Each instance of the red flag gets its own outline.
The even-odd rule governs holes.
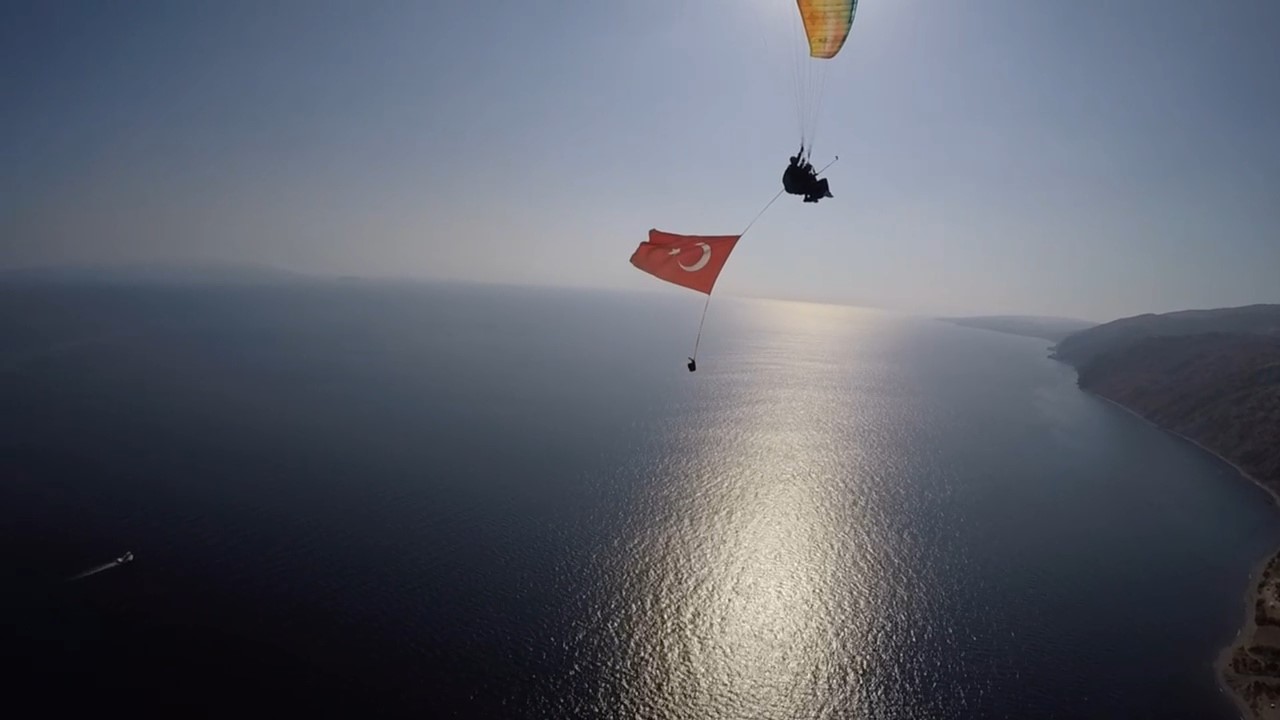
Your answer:
[[[640,244],[630,260],[635,267],[663,280],[704,293],[709,295],[727,259],[741,235],[717,236],[698,236],[673,234],[651,229],[649,233],[649,240]]]

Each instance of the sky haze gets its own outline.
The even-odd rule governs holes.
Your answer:
[[[781,172],[800,139],[789,85],[796,9],[790,0],[658,0],[641,4],[551,0],[537,3],[262,2],[6,3],[0,25],[0,268],[68,263],[245,262],[315,273],[434,278],[687,292],[658,286],[626,261],[651,226],[681,234],[740,232],[779,189]],[[828,174],[835,197],[814,205],[783,195],[739,243],[717,292],[858,304],[909,312],[1046,314],[1101,320],[1144,312],[1280,301],[1280,2],[1081,2],[861,0],[847,45],[830,65],[814,148],[815,165],[840,157]]]

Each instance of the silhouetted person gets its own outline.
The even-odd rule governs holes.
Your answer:
[[[797,195],[801,195],[805,194],[808,184],[808,178],[802,167],[799,154],[791,157],[789,165],[784,172],[783,179],[784,190],[789,194]]]
[[[817,202],[822,198],[829,198],[834,197],[829,190],[828,180],[824,178],[820,179],[813,177],[806,190],[805,195],[804,202]]]
[[[819,179],[812,165],[808,160],[803,158],[804,151],[803,144],[799,153],[791,158],[788,166],[784,172],[783,181],[784,191],[791,195],[804,195],[804,202],[817,202],[822,198],[833,197],[829,189],[829,185],[827,179]]]

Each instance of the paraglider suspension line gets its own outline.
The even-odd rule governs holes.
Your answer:
[[[697,356],[706,316],[711,298],[711,294],[708,293],[701,316],[695,341],[695,346],[690,360],[696,363]],[[748,230],[752,227],[785,191],[785,189],[779,191],[757,214],[744,229],[739,235],[739,239],[746,234]]]
[[[695,342],[695,347],[691,359],[696,362],[700,340],[702,334],[703,326],[709,306],[711,295],[708,293],[704,306],[701,317]]]

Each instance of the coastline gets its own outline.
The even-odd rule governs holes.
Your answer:
[[[1280,547],[1256,562],[1250,573],[1243,597],[1245,606],[1245,621],[1229,644],[1220,651],[1214,663],[1214,670],[1219,688],[1231,698],[1241,717],[1246,720],[1280,720],[1280,675],[1240,675],[1233,670],[1233,661],[1237,657],[1256,660],[1249,650],[1256,647],[1280,650],[1273,644],[1260,642],[1256,608],[1270,597],[1280,596],[1280,575],[1274,572],[1268,573],[1268,569],[1280,569]],[[1186,441],[1230,466],[1246,479],[1266,492],[1272,505],[1280,507],[1280,492],[1264,483],[1225,457],[1187,436],[1159,425],[1128,406],[1085,388],[1080,388],[1085,392],[1115,406],[1152,426]],[[1254,688],[1253,698],[1246,697],[1236,685]],[[1262,695],[1271,696],[1270,706],[1264,709],[1258,701]]]
[[[1259,480],[1227,458],[1189,437],[1155,423],[1138,412],[1116,401],[1084,388],[1080,388],[1085,392],[1115,406],[1152,426],[1192,444],[1198,448],[1223,462],[1233,468],[1242,476],[1266,492],[1272,504],[1280,508],[1280,492]]]
[[[1239,629],[1231,643],[1221,650],[1214,662],[1214,668],[1219,688],[1230,697],[1244,720],[1260,720],[1280,717],[1280,713],[1274,711],[1265,713],[1255,710],[1248,699],[1232,685],[1231,680],[1239,676],[1231,670],[1232,659],[1241,653],[1247,653],[1247,648],[1254,646],[1257,637],[1256,608],[1258,603],[1264,601],[1267,590],[1263,577],[1268,568],[1280,561],[1280,550],[1268,555],[1256,563],[1251,572],[1243,597],[1246,607],[1246,621]]]

